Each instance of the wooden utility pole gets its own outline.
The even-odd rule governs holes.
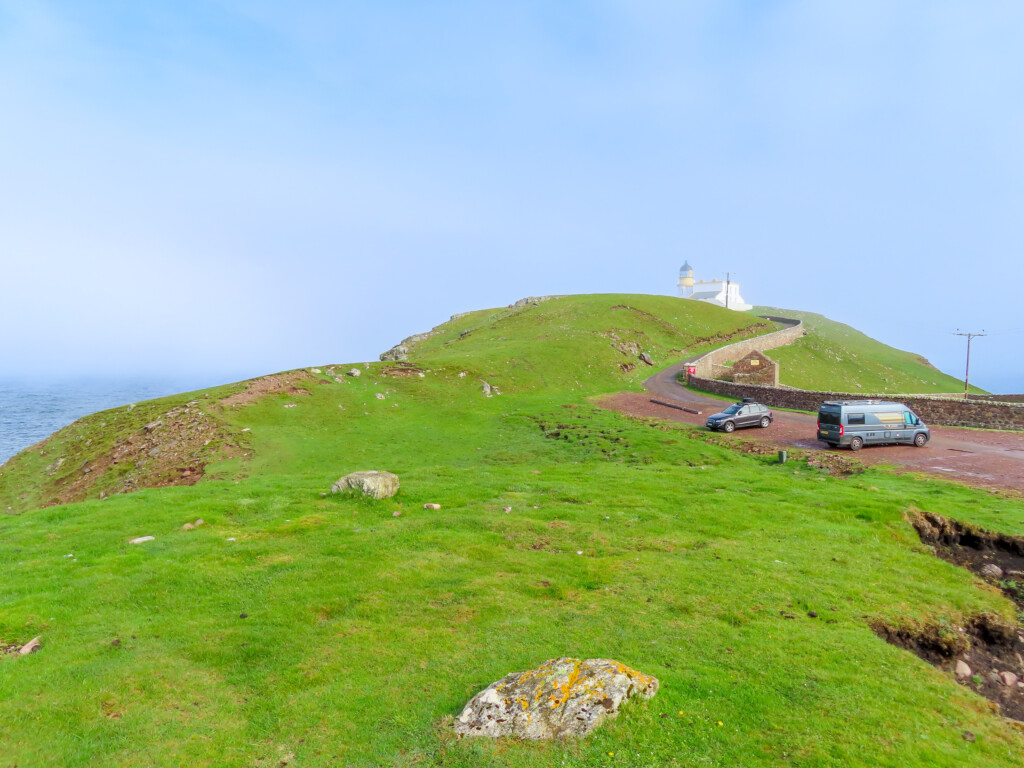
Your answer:
[[[963,336],[967,338],[967,350],[965,374],[965,384],[964,397],[966,401],[968,398],[969,376],[970,351],[971,342],[974,337],[982,337],[988,335],[984,332],[984,328],[981,333],[967,332],[963,332],[958,329],[953,335]]]

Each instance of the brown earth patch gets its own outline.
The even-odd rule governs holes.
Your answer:
[[[54,496],[43,506],[51,506],[83,500],[97,495],[101,498],[145,488],[192,485],[203,477],[206,465],[212,460],[230,459],[240,454],[243,448],[239,440],[232,437],[219,421],[196,405],[184,405],[169,409],[160,419],[119,439],[109,450],[80,462],[81,455],[63,463],[64,468],[79,463],[79,467],[58,477],[54,485]]]
[[[999,589],[1020,608],[1024,611],[1024,538],[986,531],[980,528],[930,512],[914,510],[910,519],[922,542],[930,547],[937,556],[956,565],[963,567]]]
[[[905,648],[937,667],[953,673],[959,682],[994,702],[1004,716],[1024,722],[1024,629],[992,614],[981,614],[959,623],[937,622],[924,625],[890,626],[876,622],[871,628],[889,643]],[[938,557],[969,570],[1000,590],[1020,608],[1024,608],[1024,538],[996,533],[933,513],[912,509],[909,519],[922,541]]]
[[[239,405],[247,405],[267,395],[274,394],[284,394],[300,396],[305,396],[311,393],[306,389],[295,385],[316,380],[314,376],[303,370],[289,372],[270,375],[247,381],[245,389],[220,400],[221,405],[228,407]]]
[[[390,376],[399,378],[417,376],[425,371],[416,365],[411,363],[404,363],[400,362],[393,365],[386,366],[380,369],[380,374],[383,378]]]
[[[891,644],[909,650],[927,662],[954,675],[959,683],[968,687],[996,704],[1002,716],[1024,722],[1024,646],[1024,635],[1019,628],[991,614],[981,614],[959,624],[932,623],[927,625],[894,627],[877,622],[871,627],[879,636]],[[956,669],[958,661],[965,663],[970,671],[968,676],[956,676]]]

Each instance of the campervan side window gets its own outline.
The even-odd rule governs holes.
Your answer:
[[[861,413],[848,413],[848,425],[861,425],[865,424],[865,414]]]

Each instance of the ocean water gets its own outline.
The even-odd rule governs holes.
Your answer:
[[[221,384],[233,379],[224,379],[211,381],[206,378],[140,378],[96,378],[65,380],[0,380],[0,465],[15,454],[81,417],[95,412],[146,400]]]

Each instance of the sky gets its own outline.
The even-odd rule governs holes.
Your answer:
[[[747,302],[823,313],[962,377],[966,343],[956,330],[989,332],[972,343],[971,382],[995,392],[1024,393],[1020,304],[1024,193],[1024,6],[1021,2],[829,2],[594,0],[287,2],[252,0],[0,0],[0,375],[203,375],[213,384],[302,366],[371,360],[408,335],[427,330],[457,312],[499,306],[529,295],[623,292],[674,294],[680,265],[688,260],[700,280],[733,276]]]

